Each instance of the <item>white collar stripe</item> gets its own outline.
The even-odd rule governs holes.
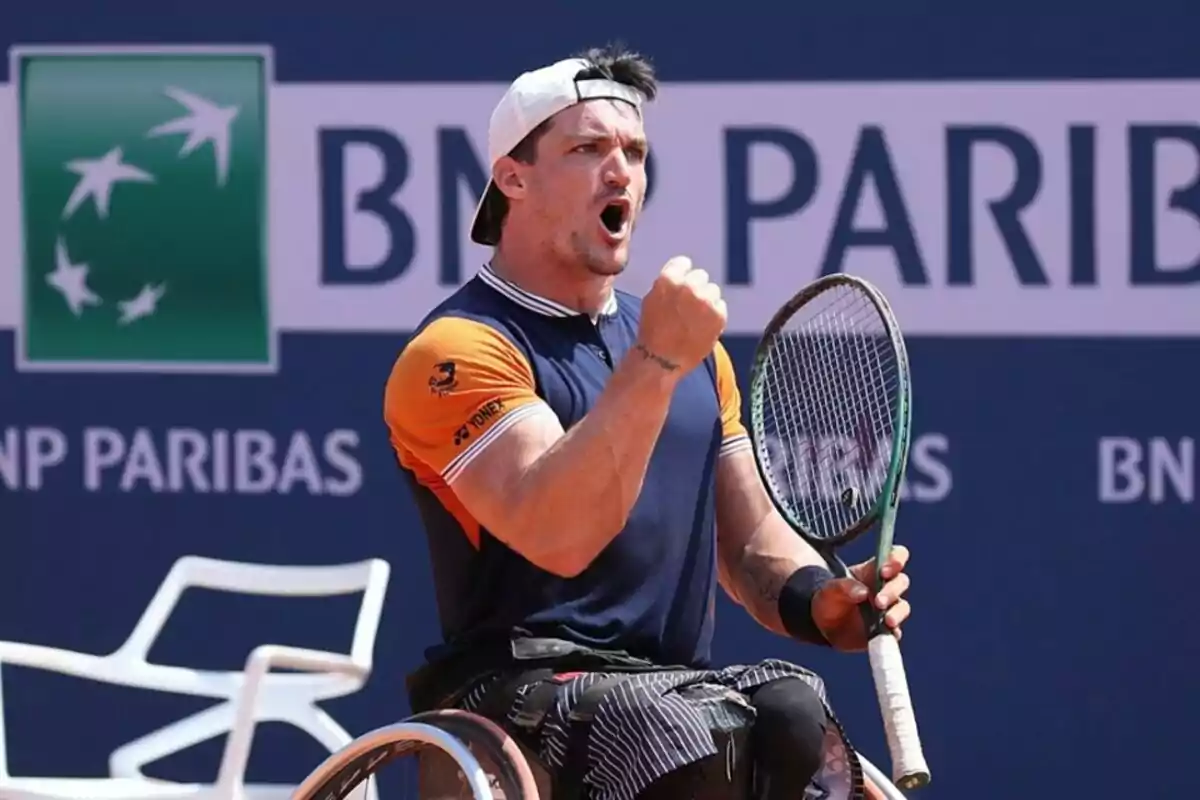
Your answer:
[[[485,283],[517,304],[546,316],[559,317],[566,317],[570,315],[568,310],[557,304],[526,292],[515,285],[499,277],[490,268],[485,266],[480,272],[480,278]]]
[[[487,271],[495,286],[508,296],[523,305],[551,316],[566,317],[570,316],[574,313],[567,307],[549,299],[538,296],[497,275],[489,267]]]
[[[579,313],[559,303],[531,293],[496,274],[489,264],[484,264],[479,273],[480,279],[486,284],[519,305],[546,316],[563,318],[579,316]],[[618,302],[614,291],[600,313],[605,316],[617,315]]]

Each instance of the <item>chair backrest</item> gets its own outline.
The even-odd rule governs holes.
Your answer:
[[[238,594],[289,597],[319,597],[362,593],[350,650],[347,656],[362,674],[372,672],[374,648],[390,573],[390,564],[380,559],[326,566],[284,566],[236,562],[197,556],[184,556],[176,561],[160,585],[126,641],[109,656],[100,657],[43,647],[31,648],[38,652],[27,657],[23,665],[103,680],[104,676],[87,674],[95,665],[105,664],[124,670],[147,662],[147,656],[186,589],[199,588]],[[10,777],[7,766],[2,683],[0,678],[0,779]],[[92,667],[71,666],[69,661],[77,665],[81,662]]]
[[[185,556],[176,561],[138,621],[130,635],[114,655],[143,662],[186,588],[199,588],[239,594],[286,597],[335,596],[363,592],[349,655],[354,662],[368,669],[372,666],[374,644],[381,616],[390,569],[386,561],[375,559],[337,565],[305,566],[285,566],[236,562],[197,556]]]

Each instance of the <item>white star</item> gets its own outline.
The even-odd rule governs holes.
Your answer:
[[[59,239],[56,243],[56,269],[46,275],[46,282],[61,294],[73,314],[78,317],[84,305],[100,305],[103,300],[86,285],[89,268],[86,264],[72,264],[63,241]]]
[[[180,157],[186,156],[206,142],[212,143],[216,164],[218,185],[224,185],[228,174],[230,151],[230,128],[240,110],[239,106],[219,106],[206,99],[179,88],[168,87],[163,92],[188,109],[189,114],[154,127],[146,135],[152,137],[184,132],[188,135],[179,153]]]
[[[154,286],[147,284],[142,287],[138,295],[131,299],[117,302],[121,315],[118,321],[119,325],[126,325],[138,319],[152,315],[156,310],[158,301],[166,291],[165,283]]]
[[[67,162],[65,166],[67,170],[75,173],[81,178],[71,193],[63,212],[63,219],[69,218],[88,197],[93,197],[99,218],[107,217],[112,187],[119,182],[154,182],[153,176],[139,168],[122,162],[123,154],[122,148],[118,147],[111,150],[99,159],[78,159]]]

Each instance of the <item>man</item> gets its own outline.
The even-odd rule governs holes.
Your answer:
[[[850,651],[866,647],[859,604],[875,601],[896,633],[909,612],[903,547],[883,569],[886,586],[873,598],[874,564],[857,565],[852,579],[834,580],[817,554],[781,520],[763,489],[743,426],[734,370],[720,341],[727,314],[718,286],[684,256],[670,259],[644,299],[615,290],[645,198],[648,145],[641,110],[658,92],[652,68],[639,55],[608,48],[520,75],[497,105],[488,128],[491,177],[472,224],[473,241],[495,247],[491,264],[430,313],[396,361],[386,387],[385,414],[392,442],[426,524],[445,643],[429,651],[427,664],[409,683],[414,710],[457,704],[508,724],[555,776],[555,800],[577,797],[617,800],[701,797],[707,785],[731,781],[729,764],[751,753],[747,785],[760,798],[802,797],[807,786],[823,797],[861,797],[861,772],[813,673],[781,661],[714,669],[708,664],[717,584],[763,625],[784,636]],[[728,731],[749,728],[747,749]]]

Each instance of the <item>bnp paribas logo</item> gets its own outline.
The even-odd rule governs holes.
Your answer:
[[[16,361],[25,370],[196,372],[271,372],[276,365],[276,342],[269,311],[267,146],[267,100],[271,76],[270,52],[261,48],[15,48],[10,55],[18,105],[23,249],[23,314]]]

